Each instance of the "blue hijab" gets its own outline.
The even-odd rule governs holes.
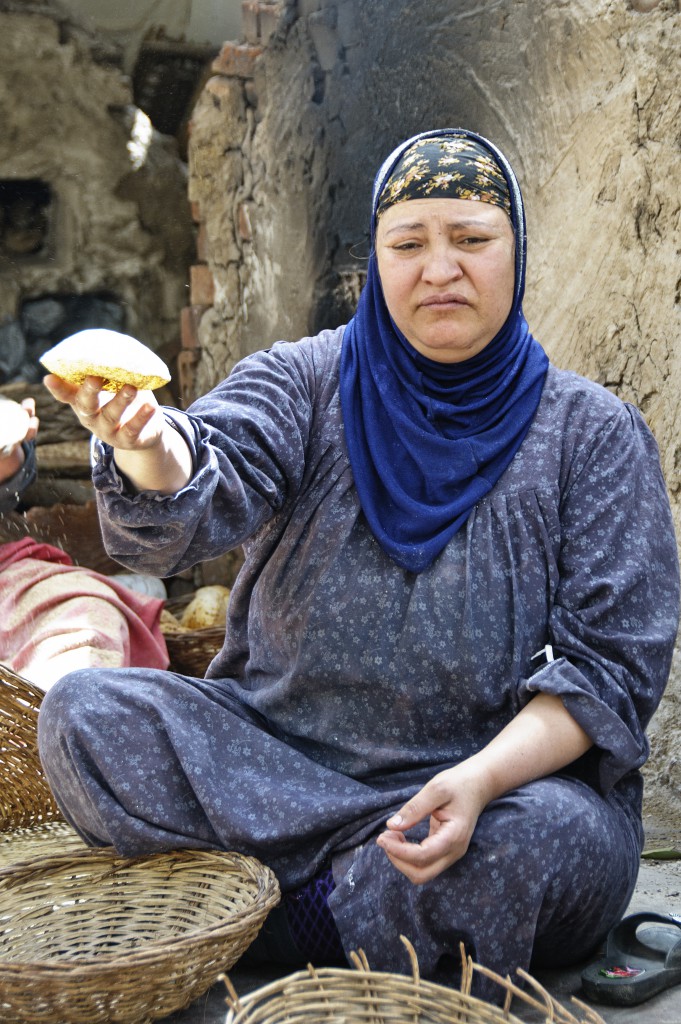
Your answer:
[[[502,153],[483,137],[460,128],[422,133],[402,143],[385,161],[374,181],[371,232],[372,249],[366,282],[355,315],[344,330],[340,368],[340,395],[348,453],[362,509],[379,546],[403,569],[418,573],[428,568],[505,471],[526,436],[539,403],[549,360],[530,332],[521,307],[525,281],[526,239],[524,208],[516,176]],[[413,143],[441,136],[464,136],[490,152],[508,186],[515,239],[515,283],[513,303],[506,322],[489,344],[472,358],[458,363],[437,363],[416,351],[393,322],[383,296],[374,247],[378,205],[393,170]]]

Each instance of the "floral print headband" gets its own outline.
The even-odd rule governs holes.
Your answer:
[[[484,202],[501,207],[510,217],[511,213],[511,200],[508,186],[501,169],[489,151],[467,136],[443,135],[417,140],[400,158],[381,191],[376,212],[377,220],[387,208],[401,201],[428,198],[453,198]]]

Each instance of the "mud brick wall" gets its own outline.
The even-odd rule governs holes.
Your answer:
[[[79,26],[56,5],[0,0],[0,107],[3,113],[0,135],[0,307],[0,331],[23,332],[32,357],[59,339],[54,333],[56,321],[48,323],[48,308],[68,304],[75,296],[107,300],[121,313],[120,319],[104,320],[101,308],[85,326],[114,326],[134,334],[172,362],[179,349],[179,312],[187,300],[187,267],[193,258],[194,234],[187,197],[186,167],[179,158],[175,140],[155,132],[133,104],[131,84],[117,63],[117,53]],[[45,326],[33,337],[25,321],[41,307]],[[10,379],[22,368],[2,360],[0,382]],[[32,238],[37,217],[46,224],[45,238]],[[15,198],[10,204],[1,201],[7,194]],[[26,197],[40,200],[29,208]]]

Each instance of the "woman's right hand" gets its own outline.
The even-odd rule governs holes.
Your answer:
[[[152,448],[159,443],[166,422],[152,391],[139,391],[131,385],[126,385],[115,394],[103,390],[101,378],[87,376],[80,388],[50,373],[44,379],[44,384],[56,400],[71,406],[77,418],[85,428],[101,440],[116,449],[131,451]]]
[[[169,424],[152,391],[139,391],[129,384],[115,394],[102,390],[102,380],[96,377],[86,377],[82,385],[77,387],[54,375],[47,375],[44,379],[45,385],[56,400],[70,405],[81,424],[96,437],[113,448],[116,466],[124,474],[129,485],[136,491],[152,491],[167,495],[175,494],[188,483],[193,473],[192,454],[180,433]]]

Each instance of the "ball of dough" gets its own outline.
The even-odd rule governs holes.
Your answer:
[[[0,454],[7,454],[26,437],[30,420],[29,413],[18,403],[4,397],[0,397]]]
[[[105,329],[88,329],[73,334],[60,342],[41,356],[41,362],[51,373],[77,386],[81,385],[86,376],[95,376],[103,379],[103,389],[116,392],[126,384],[145,390],[155,390],[168,383],[172,377],[165,363],[152,351],[136,339],[128,335]]]

